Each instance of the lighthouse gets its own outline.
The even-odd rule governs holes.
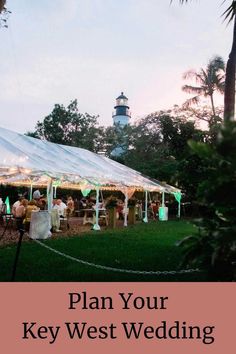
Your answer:
[[[112,115],[114,128],[119,138],[119,143],[111,152],[111,156],[117,158],[118,158],[127,151],[128,147],[128,138],[127,133],[125,128],[129,125],[129,123],[131,116],[129,109],[128,102],[128,98],[123,94],[125,93],[121,92],[121,95],[116,98],[116,104],[114,108],[115,110]]]
[[[125,93],[121,92],[121,95],[116,98],[116,104],[114,108],[115,110],[113,113],[113,124],[115,125],[119,125],[122,127],[129,124],[129,119],[130,121],[131,115],[129,109],[128,102],[128,98],[123,94]]]

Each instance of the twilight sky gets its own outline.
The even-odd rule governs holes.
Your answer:
[[[0,29],[1,56],[0,73],[0,126],[23,133],[34,128],[37,120],[41,120],[50,113],[55,103],[68,105],[71,100],[77,98],[81,112],[99,115],[99,125],[112,125],[112,112],[116,98],[122,90],[128,96],[133,120],[157,110],[170,108],[174,104],[180,104],[189,96],[181,91],[183,72],[192,68],[197,69],[205,66],[212,55],[219,54],[226,60],[231,47],[232,25],[226,26],[221,16],[228,3],[221,6],[222,0],[195,0],[184,6],[180,6],[177,0],[170,6],[170,0],[39,0],[7,0],[8,7],[12,12],[9,21],[9,29]]]

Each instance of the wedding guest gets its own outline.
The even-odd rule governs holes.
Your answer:
[[[21,203],[21,201],[25,198],[21,195],[19,195],[18,198],[19,199],[15,202],[14,203],[12,207],[12,213],[14,217],[15,215],[16,209]]]
[[[27,206],[26,209],[25,218],[23,222],[25,226],[25,230],[28,231],[30,226],[31,219],[31,215],[33,211],[39,211],[39,209],[36,204],[36,201],[34,200],[30,200],[32,201],[29,201]]]
[[[23,221],[26,215],[26,209],[28,205],[28,200],[24,199],[23,198],[20,202],[20,205],[17,206],[15,210],[15,215],[17,229],[18,231],[23,229]]]
[[[74,202],[71,196],[69,196],[67,200],[67,207],[68,215],[71,216],[73,214],[74,210]]]

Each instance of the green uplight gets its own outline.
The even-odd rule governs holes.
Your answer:
[[[6,213],[9,214],[11,213],[11,211],[9,197],[7,197],[5,201],[6,207]]]

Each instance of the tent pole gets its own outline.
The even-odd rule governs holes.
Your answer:
[[[96,187],[96,206],[95,210],[96,220],[94,225],[93,226],[93,230],[99,231],[101,229],[99,225],[99,189],[100,188]]]
[[[159,207],[159,220],[162,221],[166,221],[167,219],[167,217],[165,205],[165,191],[162,191],[162,202],[161,206],[162,205],[160,209]]]
[[[33,192],[33,185],[31,182],[30,187],[30,193],[29,200],[31,201],[32,200]]]
[[[148,215],[147,211],[148,205],[148,192],[146,189],[145,194],[145,216],[143,220],[143,222],[148,223]]]
[[[125,211],[124,216],[124,227],[127,227],[127,223],[128,211],[128,195],[127,190],[126,188],[125,195],[125,201],[124,205],[125,203],[124,207]]]
[[[48,212],[51,212],[52,207],[53,191],[53,185],[51,177],[48,181],[47,188],[47,200],[48,208]]]
[[[100,192],[101,194],[101,199],[103,205],[104,203],[104,201],[102,189]]]
[[[162,207],[165,207],[165,193],[163,190],[162,195]]]
[[[53,195],[55,200],[57,196],[57,186],[55,184],[54,189],[54,194]]]
[[[177,217],[180,218],[181,212],[181,204],[179,200],[178,203],[178,212]]]

